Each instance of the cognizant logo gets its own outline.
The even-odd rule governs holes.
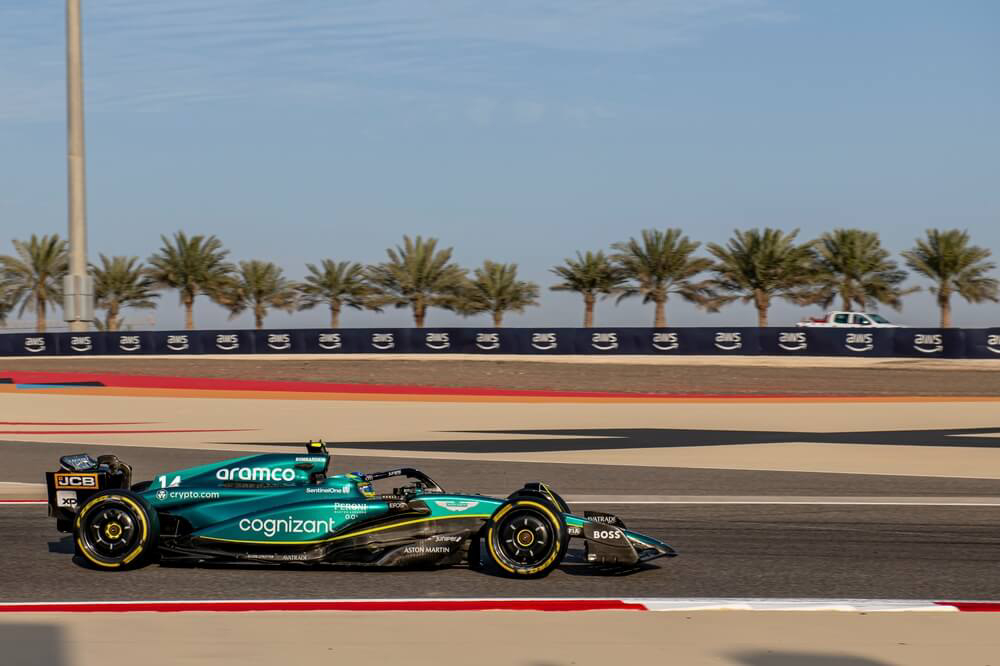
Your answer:
[[[336,523],[333,518],[323,519],[297,519],[290,516],[288,518],[270,519],[254,519],[244,518],[239,521],[238,525],[239,531],[261,533],[268,537],[273,537],[280,532],[287,534],[325,534],[335,531]]]
[[[235,468],[226,468],[218,470],[216,474],[217,479],[225,481],[290,482],[296,480],[296,474],[294,469],[288,468],[252,468],[239,467]]]

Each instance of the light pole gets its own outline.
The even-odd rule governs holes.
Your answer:
[[[87,331],[93,316],[93,290],[87,267],[84,126],[80,0],[67,0],[66,20],[67,24],[67,101],[68,159],[69,272],[64,281],[64,319],[69,322],[70,331]]]

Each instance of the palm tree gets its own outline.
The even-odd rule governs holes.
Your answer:
[[[36,312],[38,333],[45,332],[47,310],[50,303],[58,302],[62,295],[62,280],[68,272],[67,243],[56,235],[37,236],[33,233],[28,242],[13,240],[16,256],[7,255],[0,257],[0,271],[8,292],[9,303],[12,308],[20,303],[19,316],[27,310]]]
[[[654,302],[654,327],[666,327],[665,307],[670,295],[677,294],[687,301],[711,308],[707,280],[693,281],[694,277],[711,267],[711,261],[706,258],[692,256],[701,244],[690,240],[679,229],[643,230],[640,239],[631,238],[626,242],[615,243],[612,247],[618,252],[613,258],[626,278],[630,281],[621,292],[618,300],[641,295],[644,303]]]
[[[821,236],[816,245],[818,278],[821,287],[820,298],[824,307],[829,307],[836,299],[840,299],[843,310],[850,311],[854,305],[863,310],[885,304],[897,310],[902,309],[902,296],[918,290],[918,288],[903,289],[900,285],[906,278],[906,272],[899,269],[897,262],[889,259],[889,252],[882,247],[877,233],[858,229],[837,229]]]
[[[273,263],[259,260],[239,261],[239,267],[231,283],[220,295],[220,301],[230,310],[232,318],[248,309],[252,310],[256,329],[262,329],[264,318],[271,307],[290,312],[294,310],[296,305],[296,285],[284,277],[282,269]]]
[[[940,313],[940,327],[951,328],[951,297],[954,292],[972,304],[987,301],[997,302],[1000,285],[997,279],[985,275],[997,266],[987,259],[991,256],[991,250],[969,244],[969,235],[966,231],[929,229],[925,239],[917,239],[915,248],[902,253],[907,265],[916,272],[932,280],[935,284],[930,291],[936,295]]]
[[[153,291],[154,283],[137,257],[117,256],[110,258],[100,253],[100,266],[91,264],[90,271],[94,281],[94,293],[97,307],[106,310],[106,318],[103,326],[104,330],[115,331],[120,328],[120,310],[127,307],[150,309],[155,307],[154,299],[160,296]]]
[[[378,310],[371,303],[371,298],[374,292],[366,277],[365,270],[361,264],[346,261],[336,262],[325,258],[319,268],[313,264],[306,264],[309,273],[297,287],[300,297],[299,308],[305,310],[320,304],[328,305],[331,318],[331,328],[340,328],[340,314],[344,306],[360,309],[369,308]]]
[[[609,260],[602,251],[595,252],[587,251],[584,255],[578,251],[575,259],[566,258],[563,265],[552,268],[551,272],[560,277],[562,282],[549,288],[554,291],[570,291],[579,293],[583,296],[584,304],[583,327],[593,327],[595,305],[598,297],[605,297],[618,291],[625,278],[623,272]]]
[[[437,239],[404,236],[403,245],[387,251],[389,261],[369,268],[368,275],[370,281],[379,291],[372,301],[375,306],[393,305],[399,308],[410,307],[413,313],[415,326],[419,328],[424,326],[428,306],[454,310],[461,308],[463,293],[467,284],[466,270],[451,262],[452,248],[437,250]]]
[[[161,235],[162,246],[158,252],[149,258],[150,267],[148,273],[157,287],[176,289],[179,293],[180,303],[185,307],[185,325],[188,330],[194,329],[193,308],[196,297],[202,293],[218,301],[223,289],[229,286],[233,265],[225,261],[228,251],[223,249],[220,241],[214,236],[196,235],[189,237],[182,231],[174,234],[173,241]]]
[[[814,251],[811,243],[797,244],[795,240],[798,234],[798,229],[786,234],[778,229],[736,231],[725,247],[714,243],[707,244],[708,251],[718,260],[712,269],[715,274],[711,287],[721,293],[714,300],[715,307],[737,299],[755,304],[758,314],[758,326],[768,326],[768,311],[773,298],[777,297],[801,304],[815,302],[819,297],[815,289],[816,272]]]
[[[517,279],[517,264],[506,264],[485,260],[482,267],[475,269],[473,278],[467,288],[461,309],[465,313],[473,314],[487,311],[492,314],[494,327],[501,327],[506,312],[522,313],[525,307],[538,305],[539,288],[537,284]]]

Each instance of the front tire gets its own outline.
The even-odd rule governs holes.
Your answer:
[[[491,518],[487,528],[486,541],[488,558],[504,573],[513,577],[534,578],[546,576],[561,563],[567,549],[568,533],[562,514],[551,502],[538,498],[515,498],[502,505]]]
[[[137,567],[146,561],[155,551],[158,538],[159,526],[156,514],[141,497],[125,490],[109,490],[94,495],[81,507],[74,522],[74,537],[76,552],[83,557],[91,567],[101,569],[121,569]]]

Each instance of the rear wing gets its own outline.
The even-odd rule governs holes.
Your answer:
[[[130,486],[132,474],[131,466],[121,461],[115,455],[105,455],[94,458],[87,454],[77,454],[60,458],[60,470],[45,474],[48,500],[48,515],[57,519],[57,527],[60,531],[69,532],[79,506],[91,496],[102,490],[109,489],[126,489]]]

